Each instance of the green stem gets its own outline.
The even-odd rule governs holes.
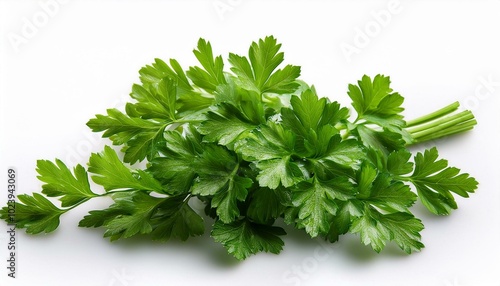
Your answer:
[[[464,132],[472,129],[477,123],[471,111],[467,110],[461,112],[455,113],[459,106],[459,102],[454,102],[454,103],[436,111],[413,120],[408,121],[405,129],[410,135],[412,139],[408,145],[424,142]]]
[[[412,120],[407,121],[406,127],[410,127],[424,123],[432,120],[438,118],[442,117],[453,112],[458,109],[459,105],[459,102],[455,102],[447,106],[429,114],[422,116]]]
[[[467,122],[453,126],[452,127],[445,130],[438,131],[433,133],[426,136],[421,136],[417,138],[414,138],[413,144],[414,143],[419,143],[436,139],[444,137],[455,134],[461,133],[467,131],[472,130],[475,125],[477,124],[477,120],[472,120]]]
[[[415,126],[407,129],[407,131],[411,133],[414,137],[418,137],[426,135],[441,130],[439,129],[444,129],[466,121],[474,119],[474,117],[470,111],[464,111],[457,114],[450,116],[437,119],[428,123]]]
[[[85,199],[70,207],[62,209],[60,209],[62,214],[67,212],[86,202],[95,197],[89,197]]]
[[[108,196],[112,194],[118,193],[122,193],[126,192],[135,191],[135,189],[128,189],[124,190],[111,191],[101,194],[94,194],[94,196],[90,197],[88,197],[85,199],[72,206],[67,208],[61,209],[62,213],[65,213],[71,210],[88,201],[91,199],[99,197],[103,197]]]
[[[102,197],[111,195],[117,193],[123,193],[127,192],[136,191],[136,189],[124,189],[126,190],[121,190],[109,191],[102,194],[96,194],[95,198],[96,197]]]

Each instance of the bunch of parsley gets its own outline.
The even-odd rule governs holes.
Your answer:
[[[344,233],[360,234],[361,242],[380,252],[389,241],[393,241],[408,254],[423,248],[420,235],[423,225],[409,210],[418,198],[433,214],[446,215],[457,206],[453,194],[466,197],[478,187],[476,180],[438,157],[438,149],[432,148],[412,156],[407,146],[472,129],[476,122],[470,111],[457,112],[458,102],[412,121],[405,121],[402,114],[403,97],[391,89],[389,77],[378,75],[373,78],[365,76],[356,84],[347,86],[355,113],[328,98],[318,96],[315,88],[298,79],[301,67],[290,65],[279,67],[285,58],[276,39],[270,36],[251,44],[247,57],[229,53],[230,71],[225,70],[222,56],[214,56],[210,43],[200,38],[194,53],[200,64],[185,71],[177,61],[172,59],[167,63],[159,59],[139,71],[141,84],[133,84],[131,95],[133,102],[128,103],[124,112],[113,108],[87,122],[88,126],[121,148],[122,155],[107,145],[101,153],[91,154],[87,168],[79,164],[71,170],[61,161],[38,160],[37,165],[38,178],[43,182],[41,193],[19,195],[17,202],[4,207],[1,212],[2,219],[13,222],[31,234],[54,231],[58,227],[60,216],[79,205],[97,197],[111,197],[113,202],[107,209],[90,211],[78,224],[82,227],[104,227],[104,237],[114,240],[148,234],[153,240],[164,241],[174,238],[183,240],[203,234],[205,230],[204,218],[192,208],[193,199],[205,203],[205,215],[214,219],[211,236],[239,260],[261,251],[279,253],[284,244],[280,237],[286,233],[276,220],[306,231],[312,238],[321,237],[335,243]],[[90,189],[89,177],[104,188],[100,193]],[[59,207],[46,197],[59,197]],[[137,168],[137,163],[145,161],[145,169]],[[15,209],[14,220],[9,210]]]

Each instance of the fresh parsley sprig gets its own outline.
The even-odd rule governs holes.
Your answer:
[[[210,43],[201,38],[194,53],[200,64],[184,70],[177,60],[164,61],[157,59],[140,70],[140,83],[132,85],[131,100],[122,111],[112,108],[88,121],[87,126],[121,148],[123,158],[109,145],[102,152],[91,154],[87,167],[80,165],[71,170],[61,161],[39,160],[37,164],[38,177],[43,184],[41,193],[20,195],[14,207],[17,226],[32,234],[55,231],[61,215],[92,199],[108,196],[114,201],[108,208],[90,211],[78,224],[82,227],[103,227],[105,236],[113,241],[138,235],[149,235],[151,239],[165,242],[172,238],[184,240],[205,233],[205,219],[214,219],[211,236],[225,247],[230,254],[241,260],[261,251],[279,253],[285,242],[279,237],[286,234],[279,221],[334,243],[345,233],[359,234],[361,241],[379,253],[391,240],[407,253],[421,250],[424,246],[421,240],[422,222],[411,213],[411,206],[419,199],[430,212],[445,216],[458,207],[453,195],[467,197],[477,189],[478,182],[468,174],[449,166],[434,147],[413,156],[407,146],[470,130],[477,123],[470,111],[458,112],[459,104],[455,103],[416,119],[407,121],[403,115],[403,96],[391,89],[389,77],[380,75],[371,78],[365,75],[357,84],[349,84],[347,93],[352,101],[353,112],[326,97],[319,97],[314,87],[300,80],[300,67],[291,65],[282,66],[284,55],[275,38],[270,36],[251,44],[247,56],[230,53],[227,69],[221,56],[214,54]],[[191,206],[194,199],[206,205],[204,214],[197,213]],[[10,222],[9,206],[0,211],[1,218]],[[101,191],[91,190],[89,180],[101,186]],[[144,169],[136,168],[134,164],[143,161],[147,163]],[[50,198],[59,198],[59,207]]]

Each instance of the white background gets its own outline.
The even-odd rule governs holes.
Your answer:
[[[176,58],[185,68],[195,63],[192,50],[200,36],[210,40],[216,53],[227,57],[228,52],[245,54],[251,42],[272,34],[282,43],[286,63],[302,66],[302,78],[315,86],[320,94],[349,105],[346,87],[366,74],[373,76],[379,73],[391,76],[393,88],[405,97],[406,116],[411,117],[430,112],[456,100],[474,111],[479,123],[475,130],[466,134],[416,147],[414,151],[437,144],[443,158],[479,179],[480,187],[469,199],[458,199],[459,209],[446,218],[429,215],[418,203],[413,209],[427,227],[422,233],[426,248],[421,252],[408,256],[392,245],[379,254],[359,243],[359,236],[346,235],[337,244],[325,245],[289,228],[281,255],[260,254],[238,263],[206,234],[183,243],[175,241],[159,245],[140,238],[113,243],[102,238],[103,229],[82,229],[77,227],[78,222],[90,209],[103,208],[110,203],[104,199],[83,205],[62,217],[60,228],[50,235],[30,236],[18,229],[17,279],[7,278],[7,235],[3,223],[0,235],[0,285],[80,286],[197,285],[291,285],[385,286],[408,285],[446,286],[500,286],[500,251],[499,140],[500,52],[500,1],[293,1],[251,1],[229,0],[187,1],[0,1],[0,7],[0,131],[0,179],[0,203],[4,206],[6,199],[7,167],[14,167],[18,173],[18,194],[41,191],[35,170],[36,160],[60,158],[72,165],[77,163],[86,164],[90,152],[98,152],[107,141],[92,133],[85,125],[87,120],[111,107],[123,108],[133,82],[138,82],[138,69],[158,57],[163,59]],[[341,48],[350,47],[351,55]]]

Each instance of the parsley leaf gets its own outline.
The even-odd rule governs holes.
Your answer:
[[[99,154],[92,154],[89,161],[89,172],[96,174],[92,176],[94,182],[103,186],[106,191],[130,188],[141,190],[154,191],[159,193],[163,192],[161,184],[148,173],[139,169],[134,173],[120,161],[116,153],[111,147],[105,146],[104,151]]]
[[[414,165],[413,163],[409,161],[411,154],[408,150],[404,149],[400,149],[402,150],[395,151],[389,154],[387,158],[386,168],[389,173],[395,175],[404,175],[412,172]]]
[[[281,251],[284,244],[282,240],[278,237],[286,234],[284,230],[278,227],[258,224],[245,220],[238,220],[226,225],[220,221],[216,221],[213,227],[211,234],[215,241],[222,243],[229,253],[233,255],[236,259],[242,260],[253,254],[263,251],[277,254]]]
[[[233,143],[244,135],[257,127],[257,125],[251,121],[236,107],[228,103],[221,103],[218,107],[216,112],[214,111],[209,111],[207,115],[207,120],[203,122],[200,128],[200,132],[205,135],[205,140],[211,142],[218,142],[219,144],[226,145]]]
[[[357,113],[357,117],[356,121],[361,121],[356,129],[359,137],[368,146],[378,149],[385,150],[384,146],[389,144],[389,151],[395,150],[405,146],[405,142],[410,142],[411,138],[409,134],[404,128],[405,122],[401,113],[405,109],[401,106],[404,100],[402,96],[397,93],[393,93],[390,87],[390,78],[382,75],[375,76],[373,80],[369,77],[364,75],[357,85],[350,84],[348,94],[352,100],[352,104]],[[369,128],[369,124],[373,124],[377,125],[383,129],[383,131],[379,131]]]
[[[347,140],[341,142],[340,131],[334,126],[347,119],[349,111],[345,108],[341,108],[337,102],[329,103],[326,98],[319,99],[313,89],[307,89],[299,96],[292,96],[291,103],[292,108],[282,108],[281,113],[284,125],[296,134],[297,141],[295,145],[295,150],[301,157],[316,158],[324,157],[325,160],[330,160],[340,164],[344,164],[348,166],[355,164],[364,155],[355,141]]]
[[[0,213],[0,218],[10,222],[11,209],[15,210],[14,217],[16,227],[21,228],[26,228],[26,232],[31,234],[46,233],[52,232],[58,227],[60,222],[59,218],[65,211],[58,208],[50,201],[42,195],[38,193],[33,193],[32,195],[22,194],[18,195],[18,200],[21,202],[9,203],[9,206],[3,207]]]
[[[380,209],[390,212],[409,212],[408,208],[415,202],[416,198],[415,194],[412,193],[409,186],[400,181],[393,181],[389,174],[379,173],[375,166],[365,160],[358,175],[357,186],[358,193],[356,197]]]
[[[158,206],[165,199],[153,197],[142,192],[136,192],[128,197],[120,197],[115,200],[123,213],[106,222],[105,226],[106,230],[103,237],[109,237],[111,241],[112,241],[122,238],[127,238],[139,234],[147,234],[152,232],[153,228],[151,221],[151,218]]]
[[[140,117],[144,119],[158,119],[168,121],[176,121],[176,85],[174,81],[166,78],[159,81],[155,87],[150,87],[149,90],[140,85],[133,85],[132,90],[131,97],[138,102],[132,105],[131,105]]]
[[[142,84],[144,88],[155,87],[162,81],[166,78],[173,80],[177,83],[177,90],[181,89],[186,91],[193,90],[193,86],[191,84],[188,80],[185,73],[180,65],[177,60],[171,59],[169,62],[170,66],[162,60],[157,58],[152,65],[147,65],[139,70],[140,78]]]
[[[151,165],[148,169],[153,175],[157,179],[164,185],[165,192],[172,195],[175,195],[189,192],[190,189],[196,176],[196,170],[199,163],[199,158],[203,152],[203,146],[201,136],[194,128],[186,129],[184,136],[178,131],[167,131],[164,136],[169,144],[160,149],[160,152],[163,156],[154,159]]]
[[[370,245],[376,252],[380,252],[385,246],[388,241],[395,241],[401,249],[408,253],[421,250],[424,246],[420,241],[421,237],[419,233],[423,228],[421,221],[417,219],[412,215],[407,213],[400,213],[382,214],[372,207],[367,207],[362,216],[354,220],[350,229],[351,232],[360,234],[361,240],[365,245]]]
[[[298,85],[295,80],[300,74],[300,67],[296,66],[288,65],[281,69],[275,70],[284,61],[284,54],[278,50],[282,47],[274,37],[270,36],[257,42],[253,42],[248,53],[248,58],[231,53],[229,55],[229,61],[232,65],[231,69],[238,77],[241,86],[247,89],[256,91],[261,94],[267,92],[281,94],[294,92]]]
[[[223,61],[221,55],[214,58],[211,45],[210,43],[203,39],[199,39],[197,48],[193,52],[203,68],[197,67],[190,67],[186,74],[192,80],[194,84],[210,92],[215,91],[218,85],[226,83],[223,71]]]
[[[340,236],[347,233],[351,226],[354,219],[363,216],[364,204],[361,200],[349,200],[345,201],[337,201],[338,210],[335,216],[331,219],[328,233],[324,237],[333,243],[339,240]]]
[[[380,252],[385,246],[387,241],[390,239],[391,235],[390,231],[380,222],[382,215],[375,210],[367,208],[362,216],[358,218],[353,221],[349,231],[353,233],[359,233],[362,242],[366,245],[370,245],[376,252]]]
[[[45,183],[42,187],[42,193],[50,197],[60,197],[61,205],[63,207],[68,207],[97,196],[96,194],[91,191],[86,170],[80,165],[78,165],[73,169],[73,175],[66,165],[60,160],[58,160],[54,163],[47,160],[37,160],[37,171],[39,174],[38,179]]]
[[[112,241],[122,238],[126,238],[140,234],[150,234],[153,240],[165,242],[174,237],[184,240],[191,236],[203,235],[204,229],[203,219],[188,205],[189,197],[181,196],[162,198],[153,197],[143,192],[136,192],[125,195],[116,193],[114,196],[115,203],[108,208],[103,210],[96,210],[92,211],[80,221],[79,226],[84,227],[98,227],[103,226],[107,229],[103,237],[109,237]]]
[[[368,121],[388,126],[392,125],[401,127],[404,123],[400,114],[404,110],[401,106],[404,100],[402,96],[397,93],[392,93],[392,88],[390,88],[390,78],[382,75],[378,75],[372,80],[366,75],[358,82],[358,86],[350,84],[348,94],[352,100],[352,104],[358,114],[358,118],[363,118]],[[385,118],[386,122],[382,121],[378,122],[377,121]]]
[[[205,227],[203,218],[194,211],[189,205],[183,196],[178,197],[173,197],[165,200],[160,206],[158,211],[152,217],[151,221],[153,225],[153,230],[151,234],[153,239],[158,241],[165,242],[173,237],[178,238],[183,241],[187,240],[189,237],[203,235]]]
[[[281,111],[281,115],[283,120],[283,124],[305,139],[310,139],[311,130],[317,133],[319,129],[327,125],[334,126],[348,117],[348,110],[345,108],[340,108],[340,105],[336,102],[331,103],[325,98],[318,98],[318,97],[314,89],[308,88],[299,95],[301,96],[293,95],[290,102],[291,104],[291,108],[283,108]]]
[[[248,218],[249,218],[255,222],[263,224],[268,224],[274,222],[274,220],[280,217],[284,212],[287,204],[290,199],[290,194],[286,189],[282,187],[275,189],[271,189],[263,187],[259,187],[254,190],[250,195],[250,202],[248,206],[246,214]]]
[[[93,227],[97,228],[107,224],[107,223],[115,218],[120,215],[124,215],[130,212],[125,208],[121,208],[123,207],[119,204],[116,203],[105,209],[101,210],[91,210],[88,215],[84,216],[84,218],[79,221],[79,227],[89,227],[87,228]],[[117,195],[115,195],[115,203],[119,200],[116,199]],[[127,208],[130,209],[132,208]]]
[[[152,89],[150,88],[157,89],[160,82],[171,81],[176,87],[176,113],[178,118],[192,118],[196,119],[200,116],[199,112],[211,106],[214,100],[213,96],[198,90],[190,82],[180,64],[174,59],[169,60],[170,66],[161,59],[155,59],[155,61],[152,65],[147,65],[139,70],[142,87],[147,90]]]
[[[221,147],[213,145],[209,145],[201,157],[199,168],[197,172],[198,176],[190,191],[196,195],[209,196],[213,196],[211,203],[212,207],[216,208],[216,213],[223,222],[229,223],[235,220],[240,214],[237,202],[244,201],[253,182],[250,178],[243,177],[239,175],[240,167],[235,157],[227,150]]]
[[[149,161],[157,155],[157,149],[160,143],[165,141],[163,133],[167,125],[157,122],[136,117],[130,117],[115,109],[107,109],[107,115],[96,115],[96,118],[90,120],[87,124],[94,132],[98,132],[105,131],[102,136],[111,139],[115,145],[119,145],[126,144],[123,150],[125,154],[124,161],[131,163],[144,160],[147,157]]]
[[[365,154],[357,141],[349,139],[345,140],[341,140],[340,135],[336,135],[331,137],[326,146],[324,153],[319,155],[320,156],[318,159],[323,162],[330,161],[343,166],[347,166],[356,168],[360,161],[365,155]]]
[[[311,237],[315,237],[319,235],[328,233],[332,218],[336,213],[338,208],[336,200],[341,198],[344,199],[349,196],[348,191],[352,186],[346,178],[339,177],[328,181],[321,181],[314,177],[311,182],[306,181],[299,183],[292,192],[292,201],[293,207],[297,209],[297,217],[295,220],[297,228],[305,228],[305,230]]]
[[[417,190],[419,197],[424,205],[432,212],[436,214],[443,215],[449,214],[452,209],[456,209],[457,205],[451,192],[459,195],[463,197],[467,197],[477,188],[478,182],[466,173],[460,174],[460,169],[453,167],[448,167],[448,160],[438,159],[438,150],[434,147],[422,153],[418,153],[415,157],[415,169],[410,178]]]
[[[261,171],[257,177],[257,179],[261,187],[268,187],[272,189],[279,188],[280,184],[286,187],[292,186],[303,179],[303,174],[301,169],[296,163],[292,161],[290,156],[285,156],[287,157],[273,159],[259,162],[254,165]]]
[[[266,126],[262,126],[259,131],[254,132],[255,136],[248,138],[237,146],[237,151],[241,153],[246,160],[255,161],[255,165],[259,171],[257,178],[261,187],[267,187],[274,189],[278,188],[280,184],[285,187],[289,187],[302,180],[304,176],[298,163],[292,160],[293,150],[295,143],[295,137],[292,133],[288,131],[280,124],[269,122]]]

